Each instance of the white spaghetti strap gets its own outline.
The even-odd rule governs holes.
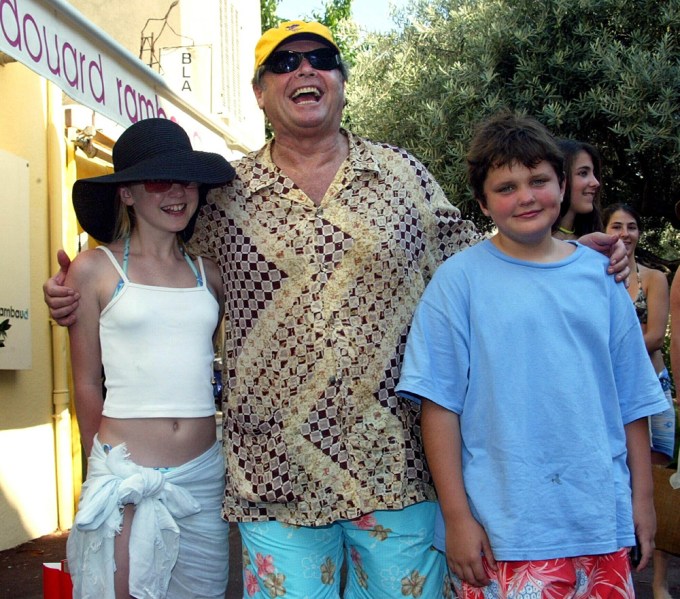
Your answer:
[[[102,250],[107,255],[121,277],[123,281],[128,282],[128,278],[127,278],[126,274],[118,262],[113,254],[108,247],[99,245],[96,249]]]

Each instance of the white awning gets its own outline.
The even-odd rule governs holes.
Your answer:
[[[72,99],[125,127],[144,118],[161,117],[177,121],[189,134],[194,148],[221,153],[231,160],[236,153],[244,153],[249,150],[231,136],[221,123],[193,107],[169,87],[162,77],[62,0],[0,0],[0,50],[60,87]]]

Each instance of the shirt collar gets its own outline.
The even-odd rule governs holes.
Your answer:
[[[252,193],[256,193],[265,188],[275,184],[281,176],[281,171],[274,162],[271,155],[272,149],[272,139],[259,150],[243,158],[240,162],[241,170],[250,171],[251,176],[244,178],[244,182]],[[348,138],[349,148],[349,154],[346,168],[352,169],[357,174],[364,171],[380,173],[379,163],[371,147],[366,140],[351,133],[342,128],[340,132]]]

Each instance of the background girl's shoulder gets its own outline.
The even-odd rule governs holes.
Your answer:
[[[654,268],[650,268],[642,265],[638,265],[643,279],[643,286],[647,289],[658,289],[668,294],[669,286],[668,279],[665,273],[660,270]]]

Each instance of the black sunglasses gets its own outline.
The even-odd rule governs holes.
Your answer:
[[[313,68],[326,71],[332,70],[340,67],[341,63],[339,54],[336,49],[328,48],[319,48],[307,52],[285,51],[277,51],[272,53],[267,59],[264,64],[265,69],[276,74],[290,73],[298,69],[304,59],[307,59]]]

